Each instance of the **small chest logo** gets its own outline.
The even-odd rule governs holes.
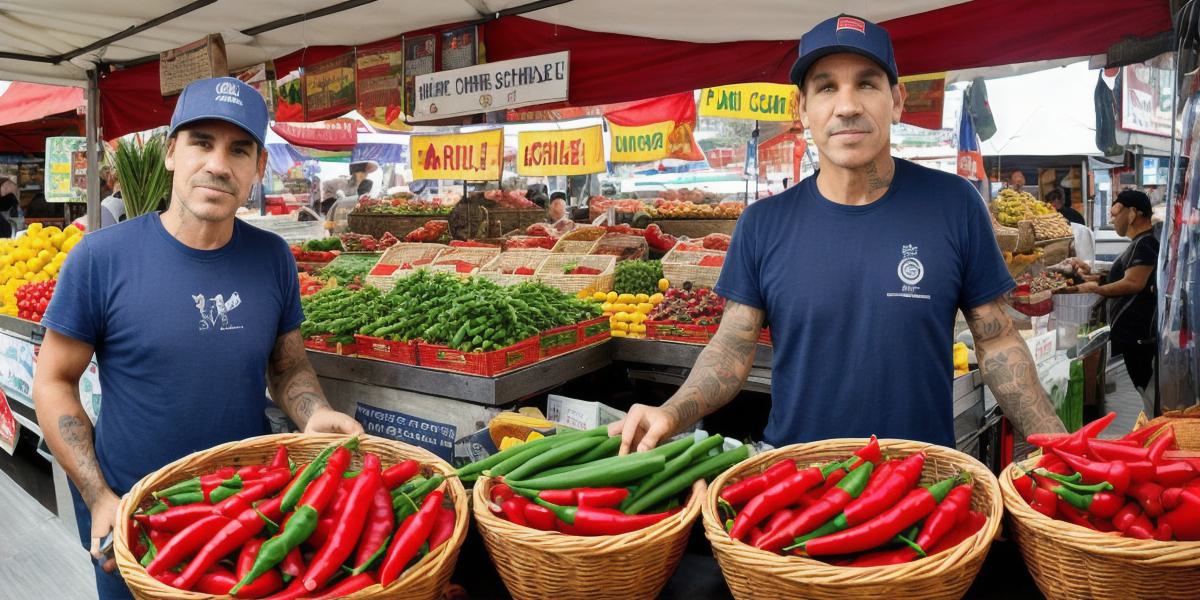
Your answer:
[[[230,324],[229,313],[241,304],[240,295],[235,291],[227,300],[221,293],[211,298],[207,298],[202,294],[191,295],[200,314],[199,329],[202,332],[212,330],[226,331],[233,330],[241,330],[243,326]]]
[[[924,267],[917,256],[918,252],[918,247],[911,245],[904,245],[902,248],[902,258],[898,266],[897,273],[902,282],[910,286],[918,284],[924,278]]]

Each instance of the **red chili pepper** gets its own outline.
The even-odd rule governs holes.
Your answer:
[[[327,516],[318,519],[317,524],[312,534],[305,540],[305,545],[312,548],[319,548],[325,545],[335,525],[335,520],[333,516]]]
[[[1116,412],[1111,412],[1103,417],[1085,425],[1075,432],[1070,434],[1034,434],[1027,437],[1029,443],[1044,449],[1053,448],[1080,455],[1087,451],[1087,440],[1094,438],[1108,426],[1116,417]]]
[[[238,598],[260,598],[276,591],[283,587],[283,580],[277,571],[271,570],[259,577],[254,582],[243,587],[238,594]],[[251,568],[260,548],[265,541],[260,538],[255,538],[246,543],[243,547],[237,561],[237,578],[244,576]],[[200,587],[202,583],[196,585]]]
[[[969,511],[964,519],[959,523],[939,542],[932,548],[926,549],[927,554],[931,556],[953,548],[972,536],[984,527],[987,521],[986,515],[975,511]]]
[[[755,526],[750,532],[748,542],[751,545],[756,545],[760,543],[762,538],[766,535],[765,531],[759,527]]]
[[[1057,495],[1049,489],[1039,485],[1034,491],[1033,501],[1029,504],[1034,510],[1052,519],[1056,518],[1058,512],[1057,508],[1058,500]]]
[[[1080,510],[1085,511],[1092,515],[1102,518],[1110,518],[1119,512],[1125,503],[1124,495],[1118,495],[1108,491],[1100,491],[1090,494],[1082,494],[1063,486],[1053,488],[1054,493],[1073,507]]]
[[[388,490],[392,490],[408,481],[418,473],[420,466],[416,460],[410,459],[396,464],[383,471],[382,475],[382,479]]]
[[[1106,463],[1091,461],[1085,458],[1056,449],[1053,451],[1070,466],[1082,475],[1085,482],[1093,484],[1103,482],[1107,482],[1113,486],[1112,491],[1119,495],[1124,493],[1131,481],[1131,469],[1124,461],[1114,461]]]
[[[305,570],[305,563],[299,547],[298,546],[291,549],[279,565],[280,570],[283,574],[293,578],[301,577]]]
[[[761,529],[765,532],[771,532],[786,522],[792,519],[798,513],[791,509],[784,509],[777,512],[768,519],[766,523]],[[755,545],[752,541],[750,545]]]
[[[734,506],[739,506],[747,502],[773,485],[798,471],[795,461],[789,460],[781,460],[772,465],[762,473],[741,480],[722,489],[719,497]]]
[[[553,512],[558,519],[571,526],[576,535],[595,536],[616,535],[639,530],[657,523],[679,511],[677,510],[660,513],[629,515],[617,510],[586,507],[558,506],[538,498],[535,502]]]
[[[925,454],[921,452],[909,456],[893,469],[886,480],[880,481],[878,488],[866,490],[861,497],[847,505],[843,512],[848,525],[852,527],[866,522],[892,506],[918,483],[925,460]]]
[[[348,577],[336,585],[322,592],[319,596],[315,596],[312,600],[331,600],[345,597],[358,591],[360,591],[376,583],[374,576],[370,573],[362,573]]]
[[[795,472],[751,499],[736,517],[730,535],[734,539],[745,539],[751,529],[775,513],[797,502],[806,492],[824,481],[827,474],[840,467],[842,463],[832,463],[821,468],[811,467]]]
[[[354,557],[353,564],[357,567],[361,566],[383,546],[394,529],[395,521],[395,514],[392,509],[392,499],[386,486],[379,486],[376,490],[372,503],[366,526]]]
[[[354,483],[348,495],[343,510],[335,515],[335,526],[326,542],[309,563],[308,568],[304,575],[305,587],[310,591],[314,591],[324,586],[351,554],[362,531],[377,488],[381,483],[380,461],[378,456],[370,452],[364,454],[362,474],[352,480]]]
[[[525,518],[525,514],[524,507],[529,504],[529,500],[521,496],[515,496],[507,500],[500,505],[505,516],[512,523],[523,526],[529,525]]]
[[[1095,526],[1089,520],[1086,513],[1076,508],[1062,498],[1058,498],[1057,509],[1060,516],[1060,520],[1063,520],[1085,528],[1095,530]]]
[[[1177,507],[1166,513],[1160,518],[1160,522],[1165,523],[1171,526],[1175,538],[1182,541],[1193,541],[1200,540],[1200,491],[1186,487],[1181,493]]]
[[[1164,507],[1162,499],[1165,488],[1162,486],[1152,482],[1139,482],[1131,485],[1127,491],[1128,495],[1136,500],[1148,516],[1156,518],[1162,515],[1164,511]]]
[[[379,582],[385,587],[395,581],[409,562],[429,537],[437,517],[438,510],[442,503],[444,493],[440,490],[435,490],[427,496],[418,512],[408,517],[397,532],[389,547],[379,571]]]
[[[1160,522],[1154,532],[1154,539],[1158,541],[1171,541],[1173,538],[1173,530],[1169,524]]]
[[[882,459],[882,452],[876,436],[872,434],[866,445],[853,453],[858,459],[850,464],[847,468],[847,472],[853,470],[865,462],[870,462],[878,465]]]
[[[247,483],[258,479],[271,470],[267,465],[249,465],[238,469],[235,474],[237,476],[241,478],[243,482]]]
[[[493,503],[499,504],[510,498],[514,497],[515,493],[513,491],[508,485],[502,483],[493,486],[490,491],[490,498]]]
[[[453,536],[456,520],[456,516],[455,511],[451,508],[442,506],[440,509],[429,539],[429,548],[431,552]]]
[[[343,510],[348,499],[348,495],[353,483],[358,477],[357,476],[350,478],[342,478],[337,484],[333,498],[325,513],[331,515],[339,514]]]
[[[165,511],[154,515],[136,515],[135,518],[151,529],[175,533],[179,532],[201,519],[215,514],[213,505],[203,504],[192,504],[181,506],[172,507]]]
[[[561,505],[576,505],[576,489],[572,489],[550,490],[545,490],[539,491],[537,495],[544,500],[551,503]]]
[[[838,486],[824,493],[818,501],[798,514],[792,519],[762,538],[755,546],[776,553],[793,542],[797,537],[808,533],[840,514],[848,504],[863,493],[875,469],[873,464],[865,464],[850,473]],[[885,463],[880,469],[887,467]]]
[[[1099,518],[1093,516],[1090,520],[1096,530],[1105,533],[1117,532],[1116,528],[1112,524],[1110,519]]]
[[[1152,437],[1161,429],[1167,425],[1166,420],[1131,432],[1120,439],[1127,441],[1133,441],[1140,446],[1144,446],[1148,440]]]
[[[286,468],[269,471],[249,485],[240,492],[212,506],[213,512],[231,518],[235,518],[248,508],[252,507],[253,503],[277,491],[287,484],[290,479],[290,472]]]
[[[825,556],[861,552],[873,549],[886,543],[932,513],[958,483],[959,476],[938,482],[927,488],[923,487],[910,491],[897,503],[867,521],[839,532],[809,540],[803,543],[804,552],[811,556]]]
[[[200,550],[172,585],[179,589],[191,589],[205,572],[222,558],[232,553],[260,532],[265,526],[264,516],[274,521],[281,517],[280,505],[282,500],[279,496],[254,508],[246,509],[233,520],[225,519],[225,525],[208,537]]]
[[[150,529],[148,533],[149,539],[156,549],[162,549],[176,534],[168,532],[152,529]],[[173,579],[174,575],[172,572],[171,576]]]
[[[576,495],[576,505],[581,506],[586,506],[598,508],[615,508],[621,504],[629,495],[629,489],[620,487],[607,487],[603,488],[578,488]]]
[[[965,518],[970,509],[970,503],[972,492],[972,484],[962,484],[953,489],[925,521],[915,542],[921,548],[927,551],[953,530],[959,521]]]
[[[1178,449],[1173,447],[1176,443],[1176,435],[1173,427],[1169,427],[1163,430],[1163,433],[1155,438],[1148,448],[1148,457],[1150,461],[1157,466],[1162,464],[1165,452],[1170,449]]]
[[[1153,539],[1154,535],[1155,526],[1145,514],[1140,514],[1133,522],[1123,533],[1127,537],[1138,539]]]
[[[1186,462],[1192,465],[1195,470],[1200,471],[1200,453],[1192,451],[1174,450],[1169,450],[1164,454],[1164,459],[1170,461],[1177,461]]]
[[[1028,474],[1023,473],[1013,478],[1014,487],[1022,498],[1028,503],[1033,499],[1034,491],[1037,485],[1032,476]]]
[[[1112,517],[1111,521],[1115,528],[1123,533],[1143,512],[1139,504],[1135,501],[1130,501]]]
[[[1111,461],[1115,460],[1130,461],[1142,461],[1149,460],[1149,449],[1140,447],[1131,446],[1106,440],[1093,439],[1088,441],[1089,454],[1099,461]]]
[[[1072,471],[1064,461],[1052,452],[1047,452],[1039,459],[1034,468],[1043,468],[1053,473],[1065,475],[1070,475]]]
[[[147,567],[147,572],[152,575],[171,569],[190,556],[198,550],[231,521],[227,518],[217,515],[211,515],[196,522],[186,528],[175,536],[171,540],[164,548],[160,548],[155,558]]]
[[[1184,485],[1188,483],[1197,477],[1197,471],[1189,462],[1175,462],[1158,465],[1155,469],[1153,480],[1158,483],[1166,487],[1176,487]]]
[[[308,591],[304,586],[302,578],[294,578],[285,589],[268,597],[266,600],[297,600],[310,595]]]
[[[195,590],[201,593],[217,595],[221,596],[228,595],[231,589],[238,581],[237,577],[232,573],[222,567],[217,566],[203,575],[197,582]]]
[[[289,457],[287,447],[283,445],[279,445],[275,454],[269,466],[272,469],[289,468]]]
[[[1160,499],[1164,511],[1168,511],[1173,510],[1178,507],[1182,499],[1182,493],[1187,488],[1179,487],[1174,487],[1170,488],[1165,488],[1162,493]]]
[[[144,542],[144,536],[142,533],[141,524],[138,520],[132,519],[128,519],[126,526],[126,538],[131,545],[131,550],[135,557],[141,557],[146,554],[148,548]]]

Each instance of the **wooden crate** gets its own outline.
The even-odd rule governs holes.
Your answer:
[[[553,253],[547,257],[535,276],[545,284],[570,294],[577,294],[584,292],[591,294],[597,291],[611,291],[613,283],[613,275],[616,261],[616,257],[580,254],[561,254]],[[599,269],[601,273],[597,275],[568,275],[563,273],[564,267],[573,263],[583,266]]]

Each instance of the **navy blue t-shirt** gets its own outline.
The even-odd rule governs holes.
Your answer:
[[[191,452],[268,432],[264,413],[267,363],[277,337],[298,327],[303,319],[294,260],[282,238],[237,220],[231,240],[220,249],[204,251],[186,247],[165,230],[156,212],[87,234],[68,256],[43,322],[46,327],[95,347],[103,398],[95,429],[96,456],[107,482],[120,495],[145,475]]]
[[[773,339],[772,408],[763,439],[776,446],[820,439],[876,435],[954,446],[951,349],[956,310],[978,307],[1002,295],[1014,286],[997,246],[986,207],[977,191],[964,179],[895,158],[895,176],[885,196],[863,207],[837,204],[821,196],[814,175],[782,193],[751,205],[740,218],[716,290],[727,299],[764,310]]]

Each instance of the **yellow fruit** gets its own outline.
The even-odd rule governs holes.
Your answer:
[[[43,267],[42,272],[47,274],[51,277],[55,277],[58,273],[61,268],[61,265],[51,262]]]
[[[498,449],[502,451],[524,443],[520,438],[509,436],[504,436]]]
[[[613,317],[613,322],[628,322],[629,318],[629,313],[622,311],[618,311]]]
[[[36,272],[40,270],[45,264],[43,260],[39,258],[35,257],[30,259],[25,263],[29,272]]]
[[[598,302],[605,302],[607,299],[607,295],[605,292],[597,291],[592,295],[592,299]]]
[[[60,247],[60,251],[64,253],[69,252],[78,242],[82,238],[79,236],[72,236],[63,242],[62,246]],[[70,229],[74,229],[73,227]]]
[[[31,275],[30,281],[35,282],[40,282],[47,281],[51,278],[49,274],[40,271]]]
[[[76,237],[82,234],[82,230],[73,226],[69,226],[62,231],[65,233],[68,238]]]
[[[639,303],[636,308],[637,312],[642,314],[647,315],[654,309],[654,306],[648,302]]]
[[[619,295],[614,291],[609,291],[606,297],[606,300],[611,303],[615,303],[619,300]]]
[[[667,279],[663,278],[658,281],[658,289],[660,292],[664,292],[668,290],[670,285]]]
[[[649,295],[642,293],[640,293],[635,296],[636,303],[644,303],[649,301]]]
[[[628,337],[628,332],[614,328],[610,333],[612,337],[618,337],[622,338],[624,337]]]
[[[664,295],[661,293],[657,293],[649,297],[649,302],[656,306],[660,304],[664,301]]]
[[[639,312],[631,314],[631,322],[636,323],[643,323],[649,317],[645,314]]]
[[[43,227],[42,223],[34,222],[29,225],[27,229],[27,234],[32,235],[36,234],[42,231]]]
[[[605,302],[601,306],[602,312],[607,313],[613,312],[613,304]]]
[[[51,260],[58,252],[54,250],[47,249],[39,251],[36,257],[44,262]]]
[[[28,260],[34,256],[33,252],[27,248],[19,248],[12,253],[13,260],[15,265],[16,262],[23,262]]]
[[[625,331],[629,331],[631,324],[619,321],[612,324],[612,328],[615,330]]]
[[[645,325],[639,324],[631,324],[629,327],[629,332],[636,333],[640,334],[645,333],[647,329]]]
[[[636,298],[633,294],[626,293],[618,295],[618,302],[628,304],[636,302]]]
[[[538,439],[541,439],[545,437],[541,432],[535,430],[530,432],[527,436],[525,441],[528,442],[534,441]]]

